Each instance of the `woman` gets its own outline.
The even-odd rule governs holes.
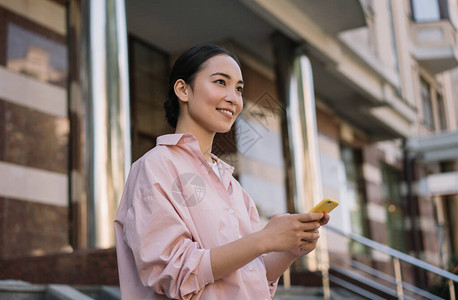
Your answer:
[[[169,123],[176,129],[175,133],[158,137],[157,146],[133,164],[125,188],[115,223],[121,292],[123,299],[271,299],[275,290],[277,280],[295,259],[314,250],[319,237],[318,228],[329,221],[329,216],[321,213],[289,214],[275,215],[262,230],[258,214],[253,201],[232,176],[233,168],[210,153],[215,133],[229,131],[243,107],[242,93],[244,84],[238,60],[231,52],[214,45],[200,45],[190,49],[181,55],[172,68],[169,84],[168,99],[164,106]]]

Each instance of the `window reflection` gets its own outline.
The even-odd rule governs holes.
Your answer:
[[[437,104],[438,118],[441,132],[442,131],[446,131],[447,129],[447,118],[445,109],[445,105],[444,100],[441,94],[439,93],[436,94]]]
[[[446,0],[412,0],[412,7],[413,19],[417,22],[431,22],[438,21],[442,19],[446,19],[449,17],[448,10],[448,4]]]
[[[343,169],[343,180],[341,188],[342,198],[345,199],[345,205],[349,217],[347,220],[351,223],[346,225],[351,228],[351,232],[363,236],[367,236],[367,228],[364,220],[366,219],[365,212],[366,208],[365,189],[362,168],[362,163],[363,159],[361,150],[341,144],[340,149],[341,162]],[[350,252],[353,254],[365,254],[367,250],[364,245],[352,241],[350,244]]]
[[[385,164],[381,166],[382,171],[383,187],[383,197],[385,204],[387,216],[387,230],[389,246],[400,251],[407,252],[408,248],[405,224],[406,217],[405,216],[405,205],[402,200],[400,188],[401,176],[401,172],[392,167]]]
[[[431,88],[429,84],[422,78],[421,77],[420,83],[421,97],[422,101],[423,117],[423,121],[425,126],[432,130],[434,130],[435,129],[434,124],[434,120],[432,104],[431,93]]]
[[[39,80],[55,84],[64,87],[66,86],[67,74],[67,57],[66,46],[23,28],[13,23],[9,23],[7,31],[7,67],[14,71],[32,76]]]
[[[130,62],[129,66],[130,82],[132,121],[132,160],[136,160],[149,150],[155,146],[157,137],[172,131],[166,120],[163,105],[167,95],[167,88],[169,68],[169,55],[130,35],[129,40],[129,48]]]

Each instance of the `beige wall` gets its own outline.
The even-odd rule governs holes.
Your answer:
[[[67,110],[66,70],[58,70],[52,64],[51,58],[66,61],[66,11],[64,6],[52,1],[0,0],[0,32],[7,33],[0,46],[0,149],[0,173],[2,177],[0,185],[0,245],[0,260],[24,256],[33,256],[72,250],[69,244],[69,214],[68,153],[70,125]],[[26,37],[31,37],[30,44]]]

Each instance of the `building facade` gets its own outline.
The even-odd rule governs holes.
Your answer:
[[[153,147],[158,136],[171,132],[162,109],[170,66],[182,51],[198,43],[210,42],[222,45],[240,56],[245,83],[244,111],[230,133],[217,136],[213,152],[235,167],[235,176],[253,198],[264,220],[278,213],[306,211],[324,195],[342,203],[332,214],[331,226],[378,242],[444,269],[449,269],[458,255],[458,222],[453,217],[458,205],[458,4],[456,0],[397,0],[301,1],[297,0],[177,1],[106,0],[102,1],[55,0],[17,1],[0,0],[0,224],[0,276],[37,282],[98,283],[116,284],[114,250],[113,219],[130,163]],[[367,263],[388,274],[395,274],[388,256],[379,254],[330,229],[316,254],[292,267],[292,283],[305,283],[301,271],[337,269],[350,259]],[[405,266],[405,280],[419,286],[431,285],[431,278]],[[47,264],[56,260],[52,274],[33,276],[31,270]],[[92,267],[107,270],[98,278],[87,276]]]

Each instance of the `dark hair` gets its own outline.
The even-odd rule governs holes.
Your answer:
[[[216,55],[224,54],[229,56],[234,59],[240,67],[240,63],[237,57],[229,51],[216,45],[210,44],[204,44],[202,45],[198,45],[191,48],[186,51],[177,59],[172,68],[169,79],[168,86],[168,94],[167,99],[164,104],[164,108],[166,113],[166,117],[170,125],[174,128],[176,128],[179,114],[179,101],[174,90],[174,86],[177,80],[181,79],[192,86],[193,81],[196,75],[200,70],[206,61]]]

